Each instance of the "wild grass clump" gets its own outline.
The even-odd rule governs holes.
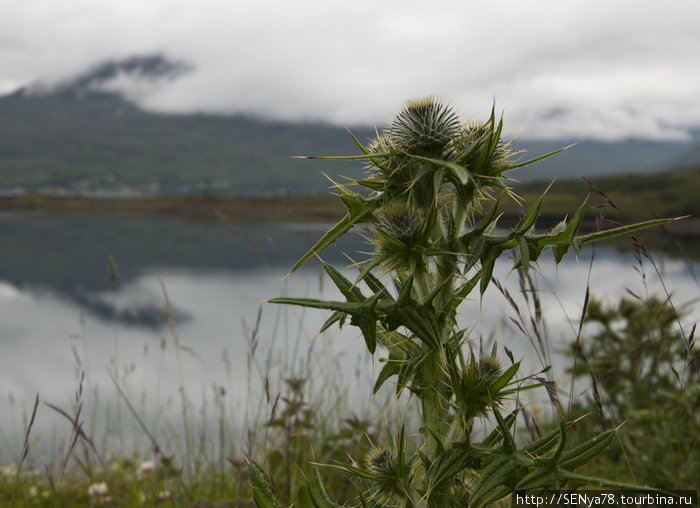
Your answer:
[[[501,499],[518,489],[558,489],[583,483],[612,487],[622,485],[603,479],[589,478],[575,472],[609,446],[613,433],[607,430],[572,448],[567,445],[571,425],[561,407],[558,428],[523,446],[516,442],[513,429],[520,408],[506,409],[523,392],[542,385],[534,376],[519,375],[520,362],[500,360],[495,344],[491,351],[478,350],[457,321],[458,308],[467,299],[483,295],[490,284],[496,262],[507,252],[514,252],[513,270],[521,270],[526,281],[529,269],[545,250],[551,249],[557,264],[571,248],[578,254],[583,245],[668,221],[661,220],[578,235],[584,207],[546,233],[536,232],[535,225],[544,196],[539,198],[511,231],[497,230],[500,200],[505,197],[515,198],[505,173],[543,158],[522,162],[501,137],[502,125],[493,112],[485,123],[461,122],[451,107],[431,97],[407,102],[389,127],[366,146],[355,139],[362,156],[319,158],[360,159],[368,161],[368,178],[334,185],[348,212],[296,265],[296,270],[355,226],[362,226],[373,249],[368,259],[356,262],[357,276],[350,280],[331,264],[322,265],[344,298],[344,302],[306,298],[275,298],[270,302],[332,311],[322,330],[337,324],[358,326],[370,355],[380,352],[383,365],[374,385],[375,393],[387,382],[394,383],[397,400],[405,401],[405,413],[414,412],[421,424],[416,435],[406,431],[405,421],[389,432],[387,442],[364,457],[354,455],[350,464],[330,463],[325,468],[346,473],[358,485],[356,505],[406,507],[483,506]],[[260,507],[282,506],[254,465],[250,471],[256,502]],[[316,469],[306,485],[315,507],[337,507],[328,494]],[[489,434],[476,439],[474,428],[491,417],[495,422]],[[554,393],[552,378],[545,381],[549,393]],[[404,393],[411,395],[406,399],[397,399]]]
[[[607,452],[606,459],[590,466],[590,470],[609,477],[670,490],[699,489],[700,483],[697,473],[700,469],[700,354],[695,346],[696,323],[692,325],[689,334],[684,333],[682,321],[689,307],[675,307],[672,301],[654,295],[643,297],[632,294],[615,302],[604,302],[596,297],[590,300],[585,318],[586,331],[584,340],[570,344],[570,355],[574,360],[572,371],[574,378],[589,384],[588,396],[576,400],[571,415],[593,414],[598,418],[586,418],[576,430],[578,436],[597,427],[617,429],[616,438]]]
[[[188,408],[178,413],[189,418],[186,426],[182,419],[163,416],[164,407],[146,407],[135,401],[126,375],[113,380],[119,403],[123,406],[125,426],[115,430],[124,434],[103,439],[94,425],[92,412],[116,414],[105,397],[85,400],[88,384],[84,374],[80,376],[75,393],[67,407],[37,399],[26,427],[26,433],[18,461],[0,468],[0,506],[17,507],[50,506],[208,506],[213,503],[223,506],[249,506],[252,501],[252,490],[248,476],[249,463],[255,463],[271,472],[271,483],[290,503],[308,498],[305,486],[313,461],[340,461],[349,453],[366,454],[373,444],[383,442],[376,429],[379,418],[363,412],[353,414],[341,383],[344,377],[311,378],[300,364],[292,365],[274,353],[278,345],[274,340],[270,345],[261,340],[256,327],[248,331],[249,399],[238,409],[246,414],[230,415],[224,387],[219,387],[214,399],[203,399],[198,406],[187,396],[179,401]],[[58,436],[62,436],[51,455],[30,454],[30,449],[48,436],[37,434],[35,422],[41,418],[41,408],[48,408],[62,419],[56,430]],[[347,479],[338,475],[329,479],[329,487],[341,495],[352,487]],[[314,364],[335,360],[326,356],[327,351],[314,351],[310,346],[304,364]],[[185,428],[191,429],[193,444],[188,447]],[[130,421],[136,423],[135,436],[130,434]]]
[[[66,404],[37,399],[24,425],[25,436],[16,455],[7,450],[14,461],[0,469],[0,505],[13,507],[36,506],[208,506],[213,502],[225,506],[249,506],[252,502],[252,490],[247,473],[250,462],[272,472],[271,482],[285,500],[308,499],[305,486],[312,462],[342,460],[348,452],[363,454],[382,439],[376,432],[378,417],[367,411],[353,412],[345,385],[359,382],[348,377],[359,373],[338,375],[340,358],[323,345],[323,338],[309,341],[304,332],[303,317],[287,309],[268,307],[271,316],[264,316],[262,307],[249,325],[244,324],[237,349],[245,350],[245,372],[235,372],[230,352],[223,350],[222,360],[226,368],[226,380],[221,380],[197,402],[192,396],[192,381],[200,384],[198,379],[188,379],[188,362],[198,354],[180,340],[172,302],[163,281],[159,281],[168,318],[168,334],[162,337],[154,359],[139,366],[125,356],[115,318],[112,355],[105,364],[111,385],[98,386],[98,381],[85,373],[86,362],[72,345],[76,362],[77,388]],[[38,434],[36,422],[41,420],[42,410],[60,418],[51,436]],[[346,477],[329,478],[329,486],[341,495],[351,487]],[[108,275],[114,291],[118,282],[115,259],[109,258]],[[148,371],[151,366],[153,371],[141,389],[134,386],[141,369]],[[161,397],[166,390],[174,393],[163,403]],[[119,350],[126,365],[121,365],[116,357]],[[326,373],[319,372],[319,364],[327,364]],[[152,354],[144,347],[142,361]],[[234,400],[228,391],[239,393]],[[87,341],[83,353],[88,357]]]

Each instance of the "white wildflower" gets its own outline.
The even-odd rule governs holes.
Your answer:
[[[151,479],[155,476],[155,472],[156,468],[155,462],[151,461],[146,461],[141,463],[138,469],[137,474],[139,478],[146,479]]]
[[[107,502],[110,501],[110,497],[108,495],[108,488],[106,482],[102,482],[100,483],[95,483],[90,485],[88,489],[88,493],[91,499],[99,503]]]

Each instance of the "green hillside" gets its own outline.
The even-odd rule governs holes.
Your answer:
[[[296,193],[326,192],[329,184],[320,171],[333,172],[334,165],[291,159],[289,155],[325,153],[355,153],[356,147],[345,130],[320,124],[289,125],[249,118],[206,115],[169,116],[146,113],[113,94],[95,93],[82,97],[59,94],[28,96],[17,93],[0,99],[0,186],[34,189],[45,187],[71,190],[92,189],[154,191],[166,193],[263,193],[289,190]],[[337,172],[358,171],[359,165],[336,164]],[[359,129],[358,135],[370,136],[368,129]]]
[[[342,175],[358,176],[362,169],[361,163],[290,159],[291,155],[351,155],[360,152],[344,128],[318,123],[283,123],[248,117],[198,114],[168,115],[144,111],[115,93],[105,91],[105,83],[124,73],[143,79],[177,78],[184,68],[156,55],[103,64],[50,90],[39,90],[31,87],[0,98],[0,191],[21,187],[27,191],[80,193],[105,190],[112,192],[129,191],[170,194],[275,194],[288,191],[297,194],[326,193],[329,185],[322,172],[335,179]],[[527,140],[528,133],[523,133],[513,146],[527,151],[526,158],[532,158],[561,148],[577,141],[576,145],[557,156],[514,172],[511,176],[521,181],[611,174],[623,172],[651,172],[671,168],[678,161],[688,164],[700,164],[700,151],[694,141],[664,142],[641,140],[609,142],[587,140]],[[373,126],[352,127],[353,133],[362,141],[374,136]]]
[[[607,198],[598,193],[581,179],[555,180],[542,207],[543,215],[559,216],[572,211],[572,205],[580,204],[590,194],[588,205],[592,214],[596,213],[595,209],[609,199],[617,208],[608,206],[608,217],[632,217],[636,219],[648,219],[656,217],[676,217],[689,215],[695,218],[700,217],[700,166],[696,166],[651,174],[624,174],[590,178],[591,183],[604,194]],[[541,181],[516,185],[516,192],[528,202],[534,201],[546,188],[550,182]],[[506,209],[515,214],[516,208],[512,204]]]

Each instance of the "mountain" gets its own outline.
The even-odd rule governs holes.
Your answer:
[[[189,70],[186,65],[171,62],[158,54],[105,63],[52,88],[32,86],[0,98],[0,190],[20,189],[49,192],[113,192],[206,193],[236,194],[292,192],[298,194],[326,193],[330,183],[322,173],[335,180],[362,175],[362,163],[290,159],[292,155],[353,155],[359,151],[345,129],[320,123],[284,123],[249,117],[204,114],[168,115],[143,111],[111,85],[122,78],[144,82],[175,79]],[[688,142],[663,142],[636,140],[611,143],[584,140],[557,156],[514,172],[511,176],[522,181],[546,178],[633,172],[651,172],[670,168],[680,160],[687,164],[700,163],[700,147]],[[527,159],[570,145],[572,140],[524,140],[516,140],[515,147],[527,149]],[[350,129],[363,142],[374,135],[374,127],[361,126]]]
[[[0,188],[40,189],[52,192],[102,189],[111,191],[128,190],[170,193],[259,193],[289,191],[300,193],[326,192],[329,184],[320,171],[334,165],[333,176],[348,168],[358,173],[358,165],[324,164],[291,159],[291,155],[327,153],[355,153],[356,147],[344,129],[320,124],[288,124],[238,116],[194,115],[164,115],[145,112],[116,93],[103,90],[101,85],[126,68],[141,77],[167,74],[180,69],[155,60],[109,63],[52,90],[24,89],[0,98]],[[357,134],[368,138],[370,128],[359,128]]]
[[[687,148],[681,155],[674,158],[671,162],[671,167],[688,167],[697,166],[700,159],[700,143],[696,143]],[[700,139],[700,128],[694,132],[696,138]]]
[[[531,158],[563,148],[573,144],[570,148],[552,157],[516,171],[512,175],[517,179],[523,181],[558,179],[582,176],[600,176],[631,173],[651,173],[700,163],[700,144],[696,145],[689,141],[661,141],[638,139],[630,139],[612,142],[593,140],[563,140],[516,140],[513,145],[517,149],[521,149],[527,152],[525,159]],[[683,164],[679,158],[682,154],[689,153],[695,145],[696,152],[694,157],[688,157]]]

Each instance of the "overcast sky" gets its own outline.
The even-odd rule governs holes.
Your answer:
[[[173,60],[189,64],[192,70],[173,81],[145,82],[122,77],[109,85],[121,90],[147,109],[168,112],[252,113],[285,120],[322,120],[340,124],[372,123],[383,126],[405,99],[435,94],[453,103],[465,118],[485,119],[494,101],[504,113],[507,134],[525,137],[591,137],[607,139],[630,137],[685,139],[690,129],[700,127],[700,0],[569,0],[449,1],[343,0],[3,0],[0,21],[0,94],[37,81],[49,84],[65,80],[105,60],[160,53]]]

